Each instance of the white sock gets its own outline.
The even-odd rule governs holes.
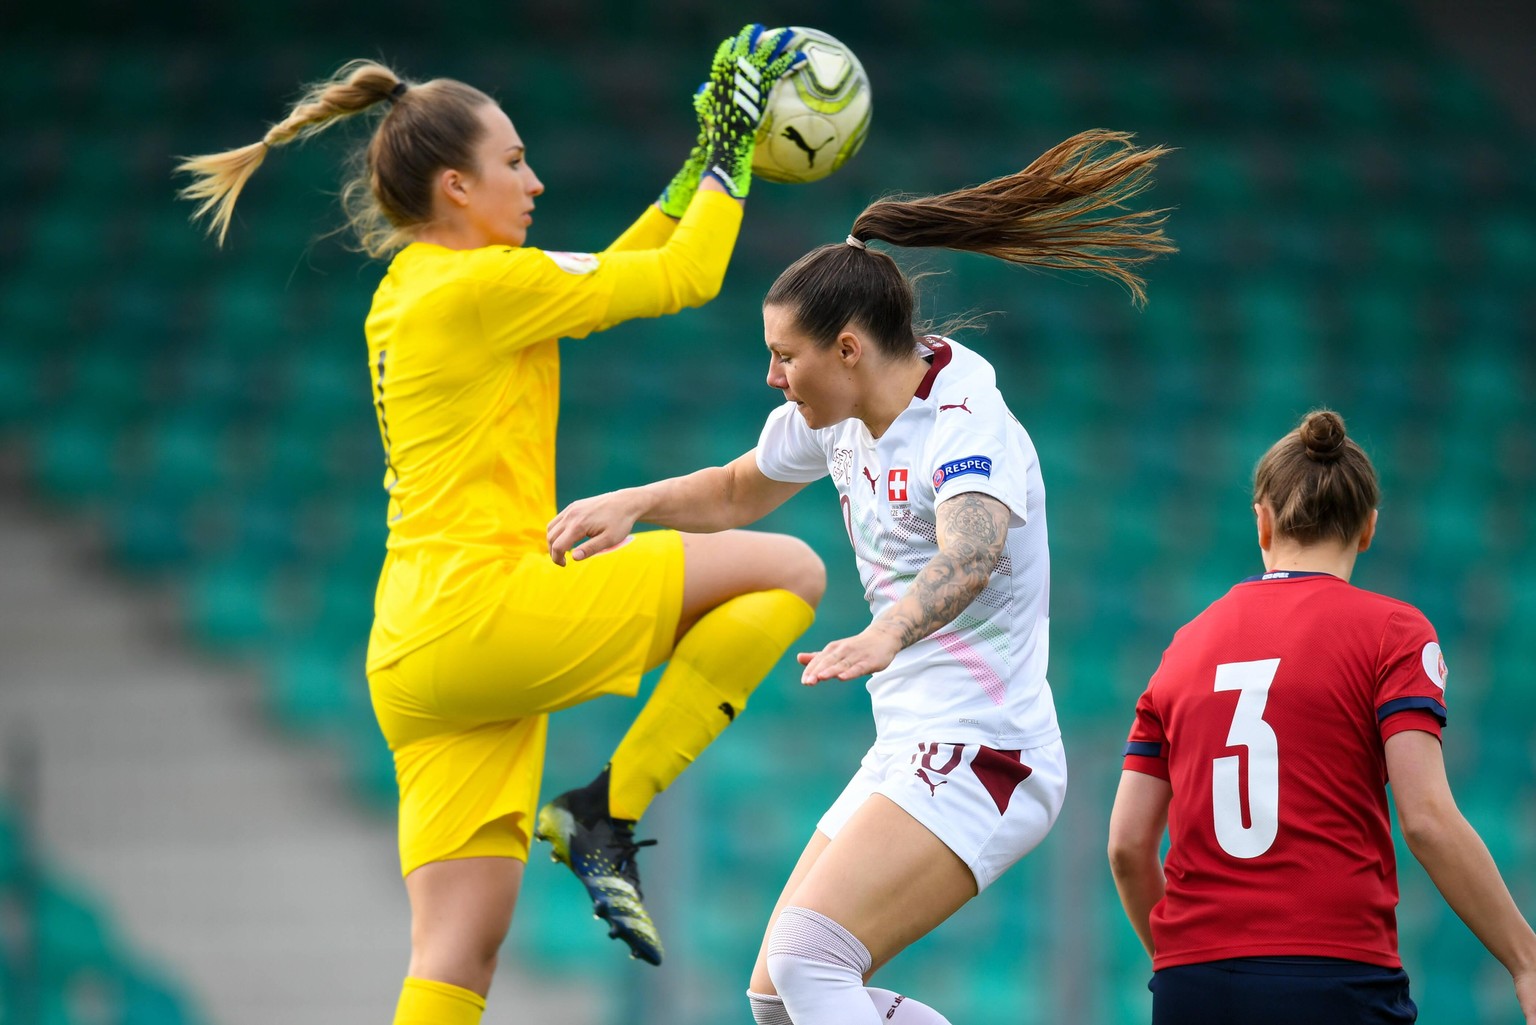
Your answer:
[[[948,1019],[929,1006],[906,996],[887,990],[868,986],[865,991],[882,1017],[882,1021],[891,1025],[951,1025]]]
[[[877,987],[865,987],[864,992],[885,1025],[951,1025],[948,1019],[931,1007],[907,996]],[[782,998],[776,994],[761,994],[749,990],[747,994],[756,1025],[795,1025]],[[846,955],[853,961],[868,959],[867,951],[859,941],[825,916],[815,916],[842,931],[843,935],[834,956]],[[811,915],[817,914],[806,909],[795,908]],[[869,969],[866,965],[860,972],[860,976]],[[863,958],[858,954],[863,950]]]
[[[931,1007],[909,997],[882,988],[866,987],[865,991],[884,1021],[893,1025],[952,1025],[948,1020]],[[782,999],[775,994],[761,994],[748,990],[747,995],[756,1025],[793,1025]]]
[[[761,994],[749,990],[746,994],[750,1003],[753,1018],[757,1025],[793,1025],[782,999],[775,994]]]
[[[838,923],[808,908],[792,906],[784,908],[775,922],[769,938],[766,961],[770,977],[794,1025],[885,1025],[863,988],[863,977],[873,965],[867,947]]]

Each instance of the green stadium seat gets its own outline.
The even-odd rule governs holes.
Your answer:
[[[216,492],[230,485],[236,478],[236,470],[231,464],[226,439],[218,424],[200,413],[190,414],[176,412],[148,423],[137,440],[138,455],[132,466],[133,477],[146,485],[156,488],[163,494],[189,496],[203,492]]]
[[[202,1019],[190,1008],[188,999],[172,983],[142,969],[128,974],[121,983],[119,1017],[112,1025],[197,1025]]]
[[[1321,331],[1314,302],[1308,291],[1276,283],[1262,283],[1235,289],[1233,293],[1233,318],[1246,337],[1244,345],[1248,363],[1256,379],[1249,384],[1263,391],[1278,394],[1297,387],[1297,378],[1318,365],[1321,346]]]
[[[139,491],[132,494],[116,494],[108,504],[107,533],[113,553],[127,569],[138,571],[158,571],[184,563],[194,552],[191,506],[167,500],[166,496]]]
[[[27,356],[42,362],[46,356],[60,349],[68,350],[74,335],[74,310],[70,302],[72,291],[52,272],[24,267],[8,273],[0,285],[0,352]]]
[[[230,553],[239,552],[243,558],[266,561],[274,565],[284,564],[295,560],[305,548],[297,531],[296,503],[279,490],[275,493],[260,490],[249,494],[236,493],[225,510],[232,520],[232,536],[227,543]]]
[[[1346,313],[1349,323],[1348,329],[1354,346],[1358,351],[1388,358],[1397,366],[1404,365],[1403,353],[1408,352],[1423,352],[1426,345],[1427,322],[1416,307],[1416,295],[1395,287],[1377,285],[1353,290],[1346,300]]]
[[[56,181],[62,201],[57,209],[57,216],[46,221],[50,227],[65,228],[69,223],[90,222],[94,227],[96,242],[92,252],[83,255],[88,262],[100,266],[113,247],[103,245],[103,226],[116,221],[125,208],[112,202],[122,195],[123,145],[109,127],[94,126],[88,131],[74,133],[68,146],[60,155]],[[63,243],[62,237],[46,241],[49,246]],[[34,242],[43,243],[43,239],[35,237]]]
[[[1283,7],[1273,8],[1248,5],[1233,5],[1226,10],[1235,18],[1235,28],[1241,40],[1263,40],[1266,47],[1282,53],[1305,52],[1308,47],[1316,46],[1319,41],[1310,34],[1311,27],[1308,23],[1302,8]]]
[[[0,436],[11,430],[24,429],[30,426],[44,407],[44,398],[41,385],[41,360],[34,354],[18,346],[9,348],[0,340]]]
[[[1426,217],[1422,210],[1401,214],[1393,213],[1377,218],[1372,225],[1374,240],[1374,264],[1387,274],[1394,275],[1397,281],[1407,285],[1446,271],[1446,261],[1441,257],[1440,232],[1436,225]]]
[[[269,705],[279,723],[295,731],[312,733],[333,728],[345,717],[357,717],[367,721],[371,718],[362,657],[355,651],[320,641],[311,641],[291,647],[272,660],[266,688]]]
[[[607,942],[601,923],[590,920],[590,903],[583,889],[566,867],[540,857],[530,858],[526,878],[527,882],[519,896],[518,912],[525,922],[539,924],[537,938],[517,942],[519,957],[546,978],[579,973],[584,986],[620,986],[620,971],[627,967],[626,962],[604,946]],[[531,935],[531,930],[524,929],[523,935]]]
[[[13,807],[6,801],[0,798],[0,894],[5,893],[9,888],[20,884],[28,867],[28,851],[27,840],[20,821]]]
[[[116,438],[114,426],[99,417],[94,409],[57,407],[38,425],[31,444],[30,463],[32,474],[47,495],[68,503],[78,503],[100,496],[115,483]]]
[[[1489,271],[1498,279],[1513,280],[1536,264],[1536,217],[1527,209],[1514,208],[1495,211],[1482,219],[1480,232]]]
[[[1457,797],[1460,810],[1477,831],[1497,864],[1506,866],[1518,863],[1530,854],[1531,842],[1526,834],[1530,826],[1529,816],[1520,815],[1517,807],[1512,807],[1511,795],[1496,785],[1476,785],[1484,780],[1495,780],[1512,770],[1519,771],[1519,762],[1488,765],[1473,785],[1460,788]]]
[[[1000,89],[999,106],[1010,114],[1015,123],[1027,129],[1039,143],[1037,149],[1057,141],[1052,134],[1080,130],[1072,127],[1078,120],[1077,112],[1061,73],[1047,62],[1010,62],[996,81]]]
[[[1190,147],[1189,152],[1179,154],[1184,164],[1188,182],[1188,192],[1191,197],[1198,197],[1202,208],[1229,213],[1243,213],[1253,210],[1260,200],[1255,177],[1243,150],[1227,146],[1210,145],[1201,147]]]
[[[198,328],[190,332],[189,345],[176,354],[167,370],[176,384],[176,398],[171,408],[219,422],[227,421],[249,406],[257,396],[253,395],[252,362],[246,358],[207,344],[204,329]]]
[[[393,756],[372,717],[351,716],[345,720],[346,726],[340,746],[346,761],[348,778],[353,789],[366,806],[382,814],[393,814],[397,811],[399,795],[394,772]],[[520,898],[519,915],[526,915]]]
[[[360,345],[341,344],[327,344],[315,351],[289,351],[282,372],[286,380],[285,418],[290,416],[309,425],[356,421],[371,422],[373,417],[370,368],[367,361],[367,351]]]
[[[1512,571],[1503,578],[1509,589],[1509,603],[1507,623],[1511,631],[1511,640],[1514,640],[1516,626],[1536,622],[1536,576],[1531,573],[1530,561],[1528,557],[1523,560],[1518,559],[1508,568]]]
[[[215,240],[206,236],[203,226],[188,221],[194,206],[165,206],[141,217],[139,222],[140,240],[145,259],[151,261],[168,280],[202,280],[202,271],[211,264],[218,266],[227,262],[218,249]]]
[[[379,566],[371,564],[361,566],[339,565],[313,583],[317,585],[314,596],[312,628],[317,635],[339,641],[366,638],[371,627]],[[377,561],[382,564],[382,550]]]
[[[33,895],[33,911],[35,916],[37,969],[44,982],[61,983],[76,973],[84,971],[109,971],[120,963],[121,953],[114,930],[98,909],[96,902],[73,886],[54,879],[44,879]]]
[[[1289,268],[1293,273],[1310,276],[1316,280],[1331,279],[1345,267],[1347,260],[1347,249],[1343,233],[1330,225],[1305,222],[1289,218],[1268,226],[1267,238],[1270,248],[1270,260],[1276,268]]]
[[[230,275],[216,284],[209,297],[209,319],[199,343],[210,351],[222,353],[243,361],[247,368],[255,366],[254,358],[268,356],[275,338],[282,336],[292,336],[300,326],[287,321],[288,305],[281,278],[268,272]]]
[[[1168,132],[1179,120],[1167,75],[1162,70],[1127,64],[1116,69],[1115,76],[1105,82],[1105,116],[1095,122],[1115,126],[1118,130],[1135,132],[1140,142],[1147,144],[1165,141]]]
[[[33,267],[59,277],[66,271],[71,274],[98,270],[107,250],[99,244],[102,230],[101,216],[98,212],[72,205],[44,207],[34,212],[34,227],[29,261]]]
[[[216,650],[237,650],[250,648],[276,634],[281,617],[276,609],[270,580],[262,565],[230,561],[199,567],[191,578],[185,597],[184,617],[194,636],[203,643]]]
[[[1439,130],[1459,136],[1474,136],[1491,131],[1497,131],[1503,116],[1486,89],[1469,70],[1443,63],[1429,67],[1427,77],[1432,77],[1434,88],[1428,95],[1436,126]]]
[[[1325,217],[1331,212],[1356,211],[1364,207],[1369,208],[1369,197],[1358,167],[1349,153],[1332,146],[1302,147],[1292,158],[1297,165],[1297,179],[1301,186],[1301,194],[1297,199]]]
[[[1209,273],[1226,266],[1226,253],[1228,241],[1224,224],[1209,217],[1203,217],[1198,208],[1178,213],[1177,220],[1170,220],[1168,232],[1179,248],[1178,254],[1148,268],[1149,300],[1143,312],[1151,311],[1167,289],[1178,287],[1192,290],[1203,299],[1208,299],[1206,285]],[[1190,190],[1176,186],[1165,191],[1160,184],[1155,197],[1155,202],[1170,207],[1180,207],[1190,201]],[[1198,339],[1210,327],[1205,322],[1187,324],[1184,329]]]
[[[31,975],[23,979],[18,971],[8,964],[4,958],[0,958],[0,1021],[28,1021],[35,1020],[38,1014],[30,999],[30,994],[24,991],[36,985]]]
[[[1439,958],[1442,951],[1429,957],[1423,970],[1412,974],[1412,994],[1422,1020],[1456,1020],[1464,1017],[1468,1009],[1477,1005],[1473,988],[1474,979],[1463,974],[1460,966],[1441,964]]]
[[[377,579],[386,554],[387,532],[385,521],[386,500],[381,488],[376,492],[365,492],[344,501],[321,500],[317,517],[317,538],[328,545],[323,563],[335,570],[353,574],[356,579]]]
[[[1481,345],[1487,345],[1489,354],[1500,359],[1506,358],[1515,332],[1532,307],[1519,292],[1510,290],[1501,284],[1493,284],[1487,287],[1468,287],[1446,297],[1458,327]],[[1536,250],[1529,257],[1517,256],[1506,262],[1511,270],[1536,263]]]
[[[151,379],[154,369],[146,353],[98,345],[92,351],[80,353],[73,360],[70,390],[76,399],[96,411],[102,418],[122,422],[143,414],[155,397],[152,393]]]
[[[123,276],[101,284],[98,289],[99,302],[111,312],[92,335],[92,350],[114,354],[121,353],[134,358],[146,365],[146,369],[139,372],[150,385],[158,385],[165,370],[159,363],[182,344],[187,317],[185,290],[173,279],[154,272],[139,276]]]
[[[79,1016],[74,1012],[69,990],[61,987],[44,989],[40,994],[39,1003],[35,1013],[39,1025],[77,1025]]]
[[[1312,70],[1317,77],[1318,93],[1326,102],[1325,116],[1330,125],[1342,134],[1354,132],[1375,133],[1391,126],[1396,118],[1392,105],[1382,93],[1379,65],[1352,58],[1343,63],[1330,62]]]

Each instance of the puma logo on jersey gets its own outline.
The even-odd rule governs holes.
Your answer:
[[[915,771],[915,775],[923,781],[930,788],[930,796],[936,796],[936,789],[938,785],[942,785],[950,781],[946,779],[941,779],[936,782],[931,779],[924,768],[919,768]]]
[[[941,404],[938,411],[944,411],[958,409],[963,410],[969,414],[973,412],[968,407],[968,396],[963,399],[961,403],[955,404]]]
[[[868,481],[870,485],[872,494],[875,492],[877,484],[877,477],[873,475],[868,467],[864,467],[862,471],[864,476]]]
[[[795,127],[792,125],[786,126],[781,135],[807,155],[808,167],[814,167],[816,157],[820,149],[829,144],[834,139],[830,138],[817,147],[811,147]]]

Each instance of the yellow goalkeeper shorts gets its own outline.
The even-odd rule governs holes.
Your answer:
[[[684,564],[681,537],[670,530],[639,533],[619,547],[560,568],[543,553],[525,555],[508,579],[503,599],[487,611],[368,677],[376,717],[393,755],[400,796],[399,843],[403,874],[434,861],[481,856],[527,857],[543,766],[548,713],[603,695],[635,696],[643,673],[665,661],[672,649],[681,609]]]

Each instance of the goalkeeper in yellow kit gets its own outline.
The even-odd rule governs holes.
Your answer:
[[[509,925],[533,834],[545,839],[586,885],[597,911],[637,957],[659,964],[663,947],[641,902],[633,825],[650,803],[742,709],[753,689],[810,621],[826,577],[810,548],[788,536],[734,531],[699,536],[654,530],[597,557],[560,566],[550,561],[544,529],[554,515],[560,338],[581,338],[627,319],[671,313],[717,295],[739,229],[763,95],[802,57],[787,48],[789,33],[749,26],[720,45],[695,105],[702,131],[689,160],[655,203],[605,251],[593,254],[546,251],[524,246],[540,183],[511,120],[486,93],[450,79],[411,83],[375,62],[355,62],[317,86],[258,144],[184,162],[194,181],[185,191],[223,239],[237,196],[268,150],[365,110],[383,110],[366,150],[364,172],[343,194],[366,251],[394,255],[365,322],[374,402],[385,453],[390,534],[366,665],[374,708],[395,760],[400,793],[399,848],[412,911],[412,956],[395,1017],[396,1025],[473,1025],[480,1017],[500,944]],[[643,672],[668,664],[633,725],[593,784],[559,796],[535,815],[549,713],[604,694],[635,695]]]

